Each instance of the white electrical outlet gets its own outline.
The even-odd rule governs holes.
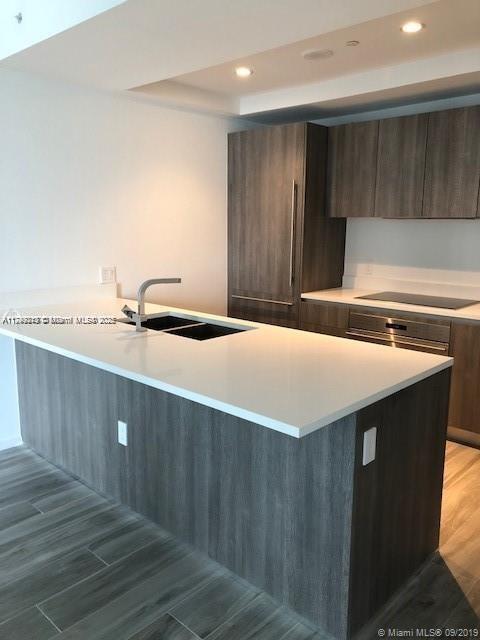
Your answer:
[[[376,448],[377,428],[373,427],[368,430],[364,432],[363,445],[363,466],[367,465],[374,461],[376,456]]]
[[[119,420],[118,423],[118,443],[124,446],[128,446],[128,427],[127,423]]]
[[[99,284],[111,284],[116,282],[116,266],[106,267],[103,266],[99,268]]]

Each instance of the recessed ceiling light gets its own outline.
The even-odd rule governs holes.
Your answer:
[[[325,59],[333,56],[334,54],[333,50],[329,49],[323,49],[321,50],[315,49],[311,50],[303,51],[302,55],[304,59],[309,60]]]
[[[359,45],[361,43],[357,40],[350,40],[345,43],[345,46],[351,47],[355,47]]]
[[[425,25],[417,21],[409,21],[402,25],[401,30],[405,33],[411,34],[412,33],[416,33],[420,31],[425,28]]]
[[[253,74],[253,70],[249,68],[244,66],[240,66],[235,69],[235,72],[238,78],[246,78],[252,75]]]

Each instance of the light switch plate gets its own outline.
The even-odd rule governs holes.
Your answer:
[[[376,448],[377,428],[373,427],[368,430],[364,432],[363,445],[363,466],[367,465],[374,461],[376,456]]]
[[[128,444],[128,427],[127,423],[124,422],[119,420],[118,423],[118,441],[120,445],[127,446]]]
[[[111,284],[116,282],[116,266],[107,267],[103,266],[99,268],[99,284]]]

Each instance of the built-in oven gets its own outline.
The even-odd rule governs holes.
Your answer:
[[[444,321],[421,321],[376,314],[351,311],[349,318],[349,327],[346,332],[346,336],[353,339],[380,344],[393,347],[409,349],[442,355],[448,355],[450,338],[450,321]]]

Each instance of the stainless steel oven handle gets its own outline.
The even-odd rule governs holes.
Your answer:
[[[448,354],[448,345],[433,345],[430,343],[426,343],[420,339],[416,341],[406,340],[397,336],[394,336],[395,340],[390,337],[383,337],[378,335],[372,336],[371,334],[353,330],[347,330],[346,333],[347,336],[357,337],[367,339],[371,341],[385,342],[390,344],[395,343],[402,345],[416,347],[421,347],[433,351],[438,351]]]

